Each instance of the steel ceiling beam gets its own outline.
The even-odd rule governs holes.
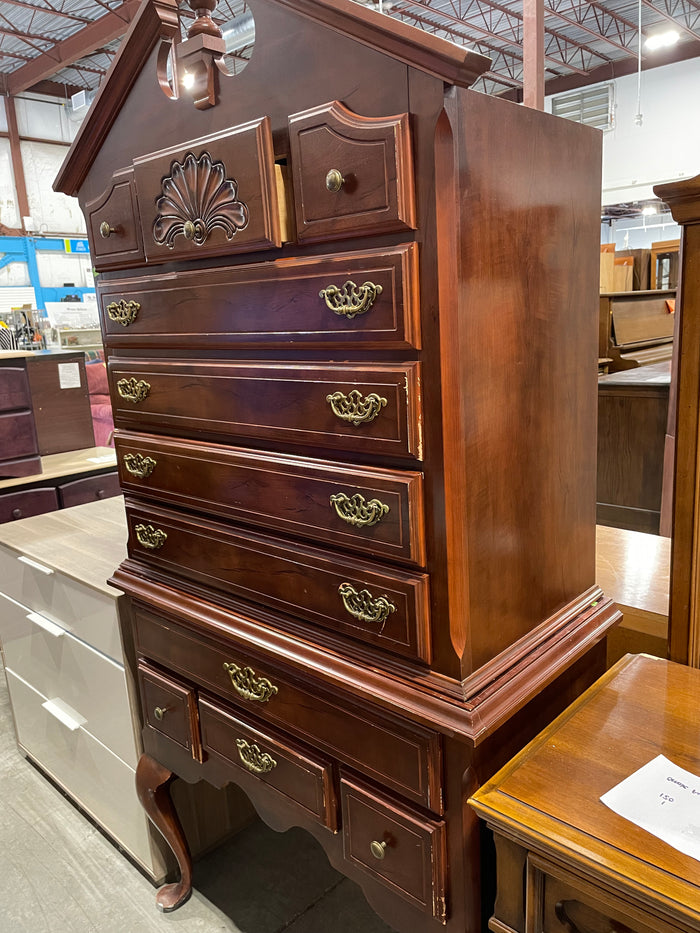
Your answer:
[[[66,39],[56,43],[45,53],[10,74],[7,79],[7,88],[10,94],[17,94],[31,87],[38,82],[55,75],[59,68],[70,66],[99,47],[105,45],[122,36],[126,30],[127,24],[135,16],[140,4],[140,0],[124,0],[119,8],[119,15],[115,12],[109,13],[79,30]],[[55,61],[47,60],[47,53],[53,57]]]
[[[679,22],[676,11],[680,8],[684,17],[689,18],[689,14],[686,12],[688,4],[682,0],[663,0],[663,2],[648,0],[641,0],[642,4],[646,7],[652,10],[663,19],[682,29],[696,40],[700,40],[700,33],[694,28],[700,21],[700,10],[695,17],[692,28],[688,23]]]
[[[2,0],[9,5],[28,9],[34,12],[43,12],[59,18],[63,18],[84,24],[89,24],[91,20],[74,14],[57,10],[51,6],[43,7],[38,7],[37,5],[25,0]]]
[[[571,26],[581,30],[597,40],[602,40],[608,45],[622,52],[627,56],[636,56],[636,51],[625,44],[617,26],[617,21],[613,20],[615,25],[618,38],[614,39],[602,31],[605,27],[601,21],[601,12],[599,8],[591,4],[578,3],[575,7],[571,6],[563,11],[559,8],[549,5],[545,7],[545,16],[554,16]],[[597,28],[594,28],[585,21],[589,19],[593,19]],[[633,35],[636,38],[637,32],[636,26]],[[577,17],[576,12],[581,14]],[[628,41],[632,41],[632,37]]]

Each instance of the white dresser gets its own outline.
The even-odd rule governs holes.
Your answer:
[[[122,593],[105,582],[126,554],[126,527],[122,497],[117,497],[0,526],[0,637],[19,748],[69,795],[157,883],[161,883],[173,862],[137,800],[134,778],[136,764],[141,750],[136,699],[126,676],[118,616]],[[193,851],[201,851],[228,833],[248,815],[243,806],[211,788],[182,788],[178,800]],[[207,827],[192,818],[203,793],[207,795]]]

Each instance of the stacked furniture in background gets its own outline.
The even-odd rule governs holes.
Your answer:
[[[604,669],[606,632],[620,616],[595,583],[595,353],[601,151],[599,135],[582,126],[468,91],[489,60],[345,0],[254,0],[257,48],[243,73],[216,86],[222,41],[206,10],[198,7],[190,38],[173,52],[195,77],[194,101],[167,82],[167,41],[180,38],[176,0],[143,3],[55,185],[82,200],[94,257],[129,531],[128,557],[113,578],[130,598],[125,632],[136,641],[145,751],[136,770],[142,802],[179,857],[182,877],[157,895],[162,909],[175,909],[190,893],[191,869],[185,838],[167,792],[172,777],[242,786],[263,818],[277,830],[298,824],[316,836],[333,864],[360,884],[373,907],[398,931],[476,931],[481,927],[480,833],[465,798]]]

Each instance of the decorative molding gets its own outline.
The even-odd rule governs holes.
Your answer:
[[[203,245],[214,229],[222,229],[230,241],[239,230],[245,229],[249,221],[249,210],[246,204],[238,199],[238,181],[226,177],[226,170],[222,161],[214,161],[206,150],[198,159],[191,151],[182,162],[174,160],[171,164],[170,173],[162,182],[162,193],[156,200],[157,215],[153,225],[153,236],[156,243],[172,249],[176,238],[181,235],[190,240],[197,246]]]

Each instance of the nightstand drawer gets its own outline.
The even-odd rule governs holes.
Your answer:
[[[52,488],[38,488],[7,492],[0,494],[0,523],[16,520],[53,511],[59,508],[59,502],[56,489]]]
[[[11,460],[26,457],[38,452],[38,448],[34,417],[31,410],[6,413],[0,413],[0,449],[3,459]]]
[[[31,409],[32,405],[30,392],[25,368],[22,366],[0,365],[0,412],[21,409]]]
[[[200,272],[180,272],[111,281],[98,287],[102,324],[108,346],[141,347],[210,347],[319,348],[350,347],[400,349],[420,347],[417,245],[412,243],[388,249],[251,264],[209,270],[203,279]]]
[[[368,644],[418,660],[426,661],[430,659],[428,575],[391,569],[291,543],[280,543],[279,539],[128,501],[129,556],[173,577],[185,578],[321,626],[336,634],[342,633]]]
[[[194,692],[190,687],[172,680],[139,661],[138,668],[138,680],[143,709],[143,719],[146,726],[166,736],[191,753],[193,758],[198,761],[202,760],[196,699]]]
[[[107,656],[121,662],[123,654],[114,599],[101,594],[44,564],[0,545],[0,580],[5,594],[29,610],[40,614],[73,634]]]
[[[344,777],[341,781],[341,795],[345,858],[355,866],[377,878],[417,907],[443,921],[446,917],[445,887],[446,871],[446,836],[444,823],[432,821],[406,810],[402,806]]]
[[[68,483],[64,483],[58,486],[58,491],[63,508],[67,508],[98,500],[120,495],[121,491],[117,471],[96,476],[85,477]]]
[[[400,721],[375,708],[365,706],[349,695],[331,695],[307,676],[304,670],[287,670],[278,661],[252,651],[247,644],[215,642],[134,604],[136,648],[141,654],[235,704],[262,721],[273,725],[369,776],[398,793],[437,812],[442,811],[441,788],[442,760],[439,734],[405,721]]]
[[[330,240],[343,237],[411,230],[415,228],[415,214],[413,164],[408,113],[379,119],[358,116],[336,101],[290,117],[289,125],[298,237],[300,241]]]
[[[176,431],[179,435],[218,438],[238,437],[421,459],[422,455],[419,364],[345,366],[337,364],[316,365],[309,363],[269,364],[126,360],[112,358],[108,366],[116,427]]]
[[[6,667],[46,697],[59,697],[85,719],[85,728],[96,738],[131,767],[136,767],[135,740],[124,671],[123,667],[88,646],[51,620],[30,611],[0,594],[0,631]]]
[[[214,755],[225,762],[254,776],[297,804],[334,832],[337,828],[337,809],[330,762],[321,759],[308,750],[301,748],[287,738],[270,731],[264,731],[245,719],[234,715],[201,697],[199,703],[203,751],[210,756]]]
[[[6,671],[19,744],[62,788],[122,846],[145,866],[152,865],[151,843],[148,826],[136,794],[134,771],[96,739],[83,727],[65,718],[59,719],[55,715],[62,710],[55,703],[46,708],[47,699],[11,672]]]
[[[374,470],[223,446],[120,432],[115,439],[121,485],[126,492],[186,508],[355,551],[423,566],[425,562],[425,541],[422,476],[419,472],[378,469]]]

